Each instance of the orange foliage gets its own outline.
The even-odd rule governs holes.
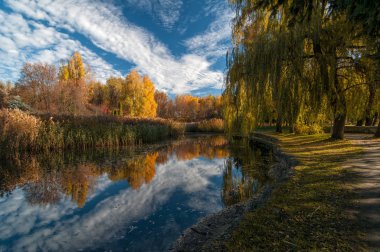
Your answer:
[[[158,116],[165,118],[172,118],[177,120],[190,122],[193,121],[199,121],[204,119],[217,118],[222,118],[222,103],[221,96],[216,97],[211,95],[206,97],[197,97],[190,95],[179,95],[175,97],[174,101],[168,99],[168,96],[163,92],[156,91],[155,95],[155,99],[158,105],[157,108],[157,112]]]

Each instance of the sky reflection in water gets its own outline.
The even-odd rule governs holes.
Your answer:
[[[173,141],[163,147],[153,146],[146,148],[101,152],[97,151],[89,152],[80,155],[71,153],[45,156],[23,156],[1,161],[0,168],[0,251],[5,250],[87,250],[160,251],[167,250],[185,229],[195,223],[201,217],[220,210],[224,207],[246,199],[256,192],[268,179],[266,174],[271,158],[268,154],[262,154],[260,150],[254,150],[242,143],[228,145],[226,140],[220,136],[202,136]]]

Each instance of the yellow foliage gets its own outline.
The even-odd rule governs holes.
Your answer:
[[[149,77],[145,75],[143,79],[144,96],[143,97],[143,111],[142,116],[151,117],[156,117],[157,105],[154,94],[155,94],[155,88],[153,83],[149,78]]]

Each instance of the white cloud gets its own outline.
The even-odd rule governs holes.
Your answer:
[[[126,2],[130,8],[137,8],[144,12],[149,14],[158,20],[161,25],[168,30],[171,31],[173,27],[178,21],[180,17],[181,12],[181,8],[183,4],[182,0],[127,0]]]
[[[2,78],[13,80],[17,80],[22,65],[26,62],[42,62],[52,64],[57,64],[61,60],[65,60],[69,58],[75,50],[79,51],[83,56],[85,62],[90,66],[94,73],[96,78],[103,80],[110,75],[121,74],[114,70],[112,66],[100,58],[79,42],[71,39],[65,34],[61,33],[50,27],[48,27],[36,22],[29,22],[22,17],[22,15],[13,13],[8,14],[0,10],[0,23],[3,23],[0,27],[0,58],[3,59],[0,64],[0,74]]]
[[[208,15],[212,15],[216,17],[216,18],[209,26],[205,32],[199,35],[193,37],[185,41],[185,44],[190,51],[198,55],[204,55],[210,58],[216,58],[225,55],[230,44],[231,30],[231,21],[234,15],[232,9],[228,8],[227,3],[223,4],[219,1],[217,2],[213,0],[206,2],[204,11]]]
[[[86,0],[81,1],[65,0],[59,0],[55,1],[49,0],[22,0],[16,1],[6,0],[5,2],[15,11],[20,12],[32,19],[46,21],[52,26],[66,29],[80,33],[87,37],[96,45],[104,50],[112,53],[123,59],[133,63],[139,71],[150,76],[157,85],[158,88],[178,93],[186,93],[203,88],[207,86],[221,89],[223,81],[223,72],[210,70],[211,63],[205,55],[197,54],[193,53],[177,58],[172,55],[166,46],[161,43],[145,30],[130,23],[126,19],[122,17],[122,13],[114,6],[98,2]]]

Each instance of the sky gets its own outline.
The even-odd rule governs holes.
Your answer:
[[[103,83],[109,76],[124,76],[134,68],[141,74],[147,74],[153,81],[157,89],[172,94],[190,94],[201,96],[210,94],[221,95],[226,67],[225,58],[227,50],[230,46],[231,24],[233,13],[226,0],[111,0],[105,1],[87,0],[0,0],[0,80],[16,82],[19,77],[21,67],[26,62],[40,62],[58,65],[66,60],[76,51],[80,52],[95,78]]]

